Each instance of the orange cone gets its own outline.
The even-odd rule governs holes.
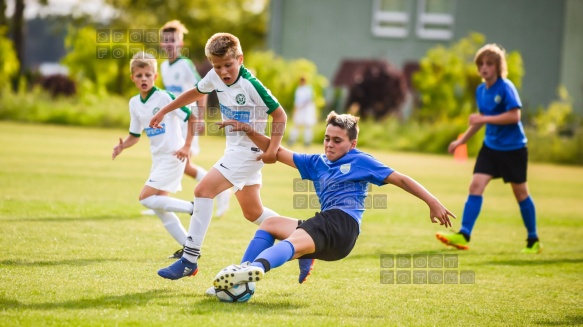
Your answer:
[[[467,145],[465,144],[461,144],[455,149],[454,154],[454,159],[459,162],[463,162],[467,161],[468,157],[467,149]],[[462,134],[461,133],[458,137],[458,140],[464,135]]]

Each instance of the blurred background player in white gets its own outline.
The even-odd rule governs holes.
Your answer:
[[[290,146],[296,142],[300,133],[300,128],[303,128],[304,134],[304,145],[308,146],[312,143],[313,137],[313,127],[316,122],[316,107],[314,101],[313,88],[309,85],[308,85],[305,77],[300,77],[299,84],[295,92],[293,114],[293,123],[288,141]]]
[[[156,129],[148,127],[150,119],[163,107],[173,100],[169,93],[154,86],[154,82],[157,77],[157,61],[152,55],[141,52],[135,55],[130,62],[131,78],[133,82],[139,90],[139,94],[131,98],[129,102],[130,121],[129,134],[123,141],[120,137],[119,142],[113,149],[112,160],[121,154],[123,150],[136,144],[140,139],[141,134],[144,130],[149,139],[152,156],[152,167],[148,178],[139,196],[140,203],[146,207],[152,209],[155,215],[159,217],[168,233],[183,247],[186,241],[186,232],[175,212],[189,213],[193,212],[193,203],[170,197],[169,194],[181,191],[181,182],[185,165],[189,155],[189,151],[194,133],[189,132],[185,141],[180,130],[182,121],[194,121],[189,108],[183,107],[166,116],[162,124],[164,128]],[[186,124],[192,130],[193,124]]]
[[[184,34],[189,32],[179,20],[173,20],[166,23],[161,29],[161,37],[160,42],[162,57],[168,59],[161,63],[160,70],[163,84],[165,89],[173,94],[177,97],[187,90],[192,89],[201,78],[191,60],[181,54],[181,49],[184,44]],[[185,167],[184,173],[200,182],[207,173],[205,169],[193,163],[191,157],[199,154],[200,150],[198,139],[198,135],[194,135],[190,152],[190,156]],[[231,190],[229,189],[216,196],[216,203],[215,217],[220,217],[224,215],[228,209],[231,195]],[[187,107],[191,108],[193,115],[201,120],[204,119],[207,98],[206,96],[201,99],[192,103]],[[182,126],[183,137],[186,137],[187,127],[185,122]],[[180,258],[182,254],[182,250],[178,250],[172,258]],[[150,209],[142,212],[144,214],[155,214]]]

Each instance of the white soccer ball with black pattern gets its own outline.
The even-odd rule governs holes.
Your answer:
[[[247,302],[253,295],[255,291],[255,286],[256,288],[255,282],[246,282],[248,283],[238,284],[232,287],[227,289],[219,289],[215,288],[215,292],[218,299],[222,302]]]

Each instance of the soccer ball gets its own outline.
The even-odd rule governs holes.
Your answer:
[[[255,286],[256,288],[255,282],[246,282],[248,283],[238,284],[233,286],[227,289],[215,289],[216,295],[218,299],[222,302],[247,302],[251,298],[255,291]]]

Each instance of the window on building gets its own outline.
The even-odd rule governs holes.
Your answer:
[[[376,36],[383,37],[405,38],[409,35],[410,15],[412,8],[412,1],[406,0],[373,0],[372,27],[372,34]]]
[[[455,0],[418,0],[417,5],[417,12],[416,33],[419,38],[437,40],[449,40],[453,38],[453,33],[455,6]]]

